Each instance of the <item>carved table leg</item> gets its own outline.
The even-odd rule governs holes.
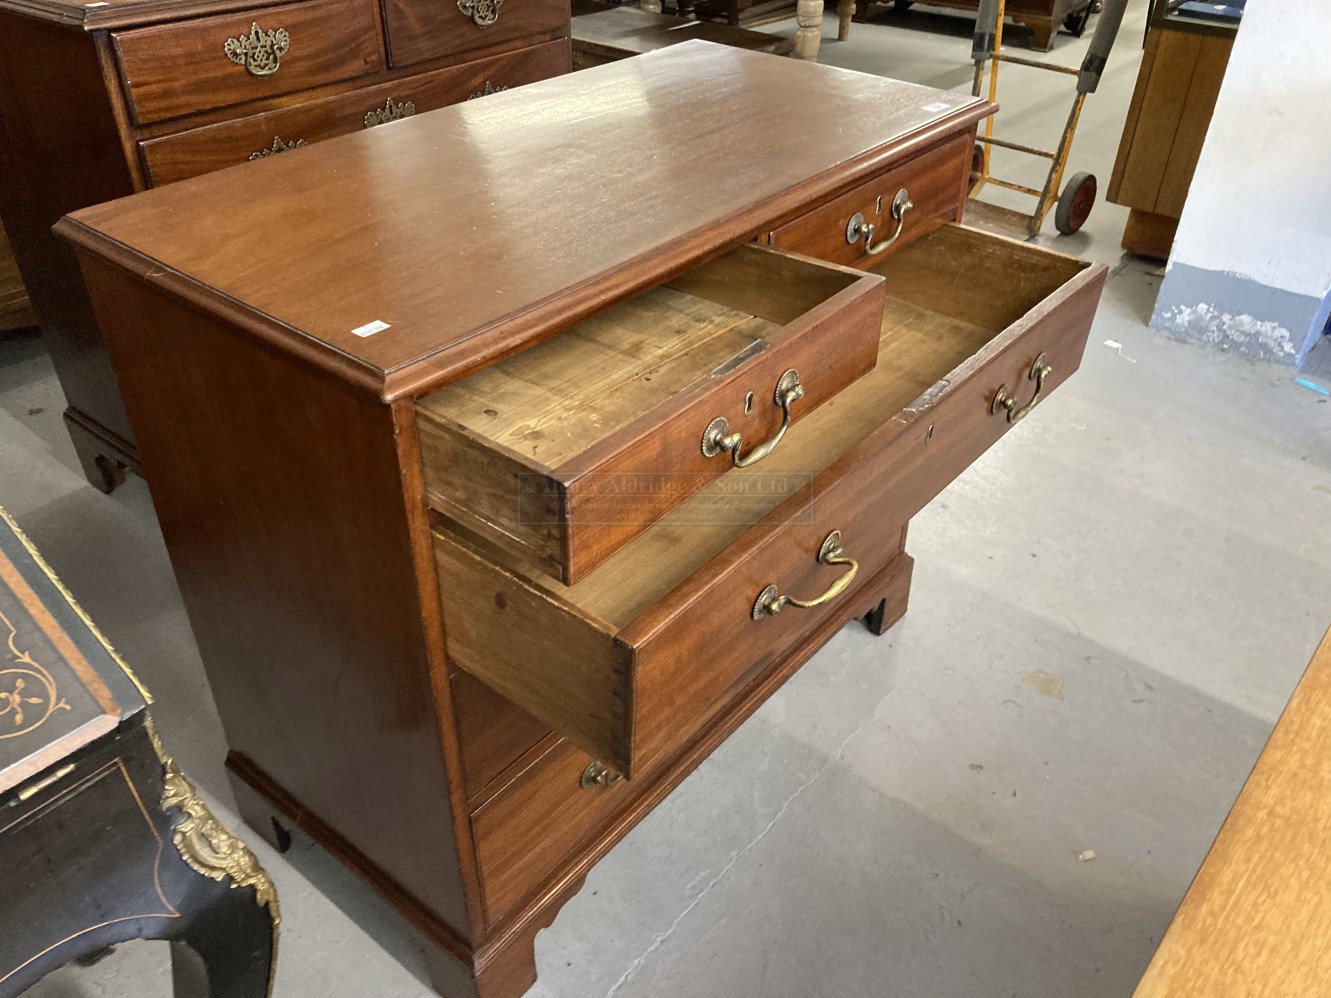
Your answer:
[[[856,0],[839,0],[837,11],[839,21],[838,28],[838,41],[848,41],[851,21],[856,8]]]
[[[162,753],[165,786],[161,801],[163,810],[182,812],[183,820],[173,821],[172,839],[183,860],[199,877],[194,880],[186,897],[177,906],[183,918],[171,934],[174,998],[259,998],[270,994],[276,955],[276,938],[280,917],[275,887],[250,850],[214,817],[172,760]]]
[[[142,714],[101,741],[45,782],[35,781],[39,792],[11,807],[11,820],[0,825],[0,868],[11,871],[0,910],[0,998],[13,998],[58,966],[135,938],[171,940],[178,998],[266,998],[275,957],[278,910],[274,886],[249,849],[216,820],[172,760],[163,755]]]
[[[821,27],[823,19],[823,0],[797,0],[797,28],[794,39],[794,54],[796,58],[812,61],[817,61],[821,38]]]
[[[172,972],[175,998],[261,998],[269,993],[269,984],[274,964],[274,924],[266,909],[258,905],[249,891],[237,891],[220,883],[212,883],[212,888],[191,892],[191,904],[199,903],[200,909],[171,941]]]

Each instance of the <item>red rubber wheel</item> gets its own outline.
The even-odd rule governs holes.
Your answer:
[[[1083,172],[1076,174],[1067,182],[1059,199],[1055,213],[1055,225],[1060,234],[1071,234],[1081,229],[1092,210],[1097,195],[1097,181],[1093,174]]]

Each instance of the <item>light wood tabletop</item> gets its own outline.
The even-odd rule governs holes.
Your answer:
[[[1310,663],[1135,992],[1137,998],[1305,998],[1331,994],[1331,780],[1331,630]]]

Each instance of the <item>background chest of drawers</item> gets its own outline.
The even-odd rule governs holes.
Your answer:
[[[879,634],[905,612],[913,563],[903,549],[909,518],[1078,367],[1106,269],[959,226],[976,124],[992,107],[971,97],[698,42],[346,137],[242,171],[217,173],[74,214],[57,230],[76,245],[142,450],[150,487],[231,748],[228,764],[243,814],[258,831],[299,827],[369,882],[427,944],[435,984],[444,994],[514,998],[534,981],[533,941],[595,862],[845,623],[863,617]],[[316,202],[340,208],[265,232],[265,218],[302,218]]]
[[[305,0],[293,3],[256,3],[243,0],[0,0],[0,211],[68,402],[66,421],[84,469],[93,485],[108,491],[122,479],[122,466],[140,467],[134,437],[71,252],[52,237],[49,229],[64,213],[109,200],[566,72],[569,68],[569,0]],[[299,225],[299,219],[272,218],[263,225]]]

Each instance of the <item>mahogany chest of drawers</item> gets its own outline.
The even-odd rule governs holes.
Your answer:
[[[373,885],[431,947],[435,985],[445,994],[515,997],[534,981],[532,942],[598,859],[839,628],[861,616],[879,634],[904,613],[913,563],[903,550],[908,519],[1079,366],[1105,268],[958,226],[976,124],[993,108],[973,98],[801,62],[691,42],[331,142],[297,156],[203,177],[74,214],[57,228],[77,249],[131,416],[159,516],[232,750],[228,762],[245,817],[262,832],[297,825]]]
[[[9,235],[68,403],[65,418],[85,473],[94,485],[109,492],[122,478],[123,467],[140,468],[134,437],[71,252],[52,237],[49,229],[65,212],[296,148],[569,71],[569,0],[93,0],[0,0],[0,218]]]

